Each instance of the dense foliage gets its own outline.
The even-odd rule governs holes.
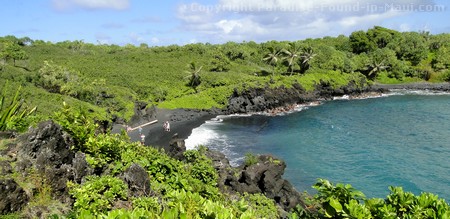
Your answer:
[[[51,190],[44,177],[31,172],[25,177],[20,174],[13,174],[16,180],[24,185],[31,184],[34,193],[30,203],[23,211],[13,215],[8,215],[4,218],[13,218],[32,217],[37,213],[55,218],[244,218],[278,218],[282,216],[274,201],[261,194],[227,194],[217,188],[218,174],[213,167],[212,162],[205,154],[208,149],[204,147],[186,151],[182,161],[170,157],[163,151],[130,141],[126,133],[112,134],[98,132],[96,124],[86,117],[78,110],[65,105],[63,110],[55,114],[55,120],[69,133],[73,136],[76,143],[71,150],[84,153],[91,168],[95,170],[93,175],[88,176],[79,183],[68,181],[67,187],[74,200],[73,206],[66,206],[51,198]],[[319,179],[313,187],[319,192],[313,196],[307,195],[303,206],[299,205],[290,212],[284,213],[283,217],[292,218],[433,218],[450,218],[450,206],[445,201],[430,193],[423,193],[417,196],[409,192],[405,192],[399,187],[390,187],[391,193],[384,199],[378,198],[366,199],[363,193],[355,189],[350,185],[339,184],[335,185],[326,180]],[[123,173],[133,165],[140,165],[149,177],[149,191],[131,195],[133,187],[129,187],[123,177]],[[256,155],[246,154],[245,165],[258,165]],[[0,150],[4,142],[0,142]]]
[[[393,218],[450,218],[450,206],[443,199],[439,199],[436,195],[428,193],[423,193],[417,196],[409,192],[404,192],[401,187],[389,187],[391,193],[384,199],[378,198],[366,199],[363,193],[355,189],[350,185],[339,184],[335,185],[326,180],[320,179],[313,187],[319,192],[313,199],[319,207],[317,213],[313,215],[308,215],[308,217],[319,218],[319,217],[332,218],[358,218],[362,219],[379,218]]]
[[[13,86],[23,85],[24,98],[29,105],[38,107],[37,114],[46,117],[50,116],[63,101],[90,111],[98,117],[108,118],[119,117],[127,119],[131,117],[134,101],[143,101],[164,108],[197,108],[208,109],[212,107],[223,108],[234,89],[242,90],[250,87],[281,86],[290,87],[297,82],[308,90],[314,89],[314,85],[325,79],[335,86],[343,85],[356,78],[365,77],[376,82],[387,83],[396,83],[416,81],[443,81],[450,80],[450,34],[432,35],[426,32],[400,32],[380,27],[375,27],[366,31],[357,31],[348,36],[328,37],[287,42],[270,41],[259,44],[251,41],[239,43],[231,42],[219,45],[197,43],[183,46],[173,45],[161,47],[136,46],[130,45],[122,46],[101,44],[96,45],[77,40],[54,43],[11,36],[0,37],[0,85],[9,80]]]
[[[118,117],[129,119],[132,115],[135,101],[142,101],[164,108],[221,108],[227,105],[228,99],[234,90],[241,90],[253,87],[291,87],[297,83],[310,92],[320,82],[327,82],[334,87],[345,85],[352,81],[359,82],[365,79],[382,83],[397,83],[415,81],[450,81],[450,34],[431,35],[425,32],[399,32],[380,27],[375,27],[367,31],[357,31],[348,36],[328,37],[290,42],[272,41],[258,44],[254,42],[235,43],[231,42],[221,45],[202,44],[176,45],[162,47],[102,45],[96,45],[79,41],[69,41],[54,43],[11,36],[0,37],[0,82],[3,91],[0,104],[0,130],[9,129],[23,130],[32,122],[52,117],[76,140],[72,151],[85,153],[87,161],[97,174],[86,178],[82,183],[68,182],[69,192],[75,200],[70,213],[66,215],[51,198],[49,187],[43,179],[30,173],[26,179],[16,174],[23,184],[33,184],[31,202],[18,217],[24,214],[33,215],[35,206],[48,206],[45,211],[54,217],[85,218],[277,218],[281,216],[274,201],[261,194],[223,194],[217,187],[218,174],[205,154],[205,147],[185,152],[183,161],[173,159],[160,150],[130,142],[126,133],[113,134],[99,132],[96,121]],[[390,187],[391,193],[384,199],[366,199],[362,193],[347,185],[340,184],[334,185],[325,180],[319,180],[314,186],[319,192],[305,201],[309,206],[299,206],[283,216],[291,218],[450,218],[449,204],[434,195],[426,193],[417,196],[398,188]],[[144,168],[150,179],[151,193],[131,196],[130,190],[119,175],[135,164]],[[248,154],[245,161],[248,166],[258,162],[254,155]],[[26,120],[35,110],[24,106],[37,106],[37,116]],[[22,92],[19,99],[18,87]]]
[[[0,98],[0,131],[10,130],[14,130],[23,131],[26,127],[27,123],[27,119],[35,112],[36,108],[28,109],[26,105],[24,105],[23,100],[19,99],[20,90],[20,86],[15,93],[10,101],[7,100],[8,96],[6,92],[7,90],[7,86],[4,86]]]
[[[206,148],[201,147],[196,150],[189,150],[185,152],[185,161],[176,160],[157,149],[130,142],[125,133],[112,135],[108,134],[96,133],[96,126],[75,109],[72,109],[66,105],[63,112],[57,113],[56,119],[66,130],[74,136],[77,143],[73,150],[85,153],[90,166],[97,169],[110,169],[110,175],[94,176],[88,177],[84,183],[80,184],[69,182],[70,194],[76,199],[73,208],[75,217],[84,217],[104,216],[108,218],[118,216],[161,218],[257,218],[268,217],[273,218],[278,216],[277,210],[273,201],[259,194],[246,194],[234,197],[222,194],[217,187],[218,176],[216,170],[212,167],[211,160],[205,156]],[[133,164],[137,164],[144,168],[150,177],[151,194],[146,194],[136,197],[129,196],[126,184],[118,176]],[[126,207],[120,208],[116,207],[120,202]],[[81,127],[85,127],[84,131],[80,133]]]

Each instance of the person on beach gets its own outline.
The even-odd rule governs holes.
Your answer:
[[[164,131],[169,132],[170,132],[170,125],[168,121],[165,121],[163,125]]]
[[[126,132],[130,132],[132,129],[130,126],[126,125]]]
[[[170,124],[167,120],[166,122],[167,123],[166,126],[166,131],[169,132],[170,132]]]
[[[141,125],[138,129],[140,135],[141,133],[142,135],[142,129]]]
[[[140,135],[141,140],[141,144],[144,145],[145,141],[145,135],[143,134]]]

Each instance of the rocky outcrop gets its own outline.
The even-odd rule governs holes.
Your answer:
[[[121,177],[128,185],[129,191],[131,196],[137,197],[138,196],[146,196],[150,195],[150,180],[149,176],[147,172],[144,168],[137,164],[133,164],[126,170],[125,170]]]
[[[58,168],[63,164],[71,164],[74,157],[74,154],[70,148],[74,145],[74,142],[70,135],[64,132],[61,127],[52,121],[48,121],[39,124],[38,127],[31,130],[25,135],[21,137],[21,142],[23,142],[18,151],[18,157],[32,159],[36,160],[36,166],[38,170],[42,170],[46,168],[46,166],[54,166]]]
[[[248,193],[252,194],[259,193],[263,194],[267,197],[274,200],[283,210],[288,211],[299,204],[304,206],[301,194],[286,180],[282,178],[286,166],[285,162],[269,155],[262,155],[257,157],[257,162],[250,165],[244,165],[234,168],[230,166],[229,161],[224,154],[216,151],[208,150],[205,154],[212,160],[214,168],[218,171],[219,176],[218,185],[222,191],[230,193]]]
[[[259,193],[263,194],[267,197],[274,200],[284,211],[288,211],[299,204],[304,206],[302,200],[301,194],[286,180],[282,178],[286,166],[285,162],[270,155],[263,155],[256,157],[256,162],[249,165],[244,164],[238,167],[232,167],[224,154],[218,151],[208,149],[205,153],[206,156],[211,159],[213,167],[215,168],[218,173],[218,187],[225,193],[238,193],[242,194],[247,193],[252,194]],[[186,149],[184,146],[184,141],[179,139],[172,141],[171,147],[174,151],[167,153],[171,156],[182,161],[184,158],[183,153]]]
[[[298,83],[294,84],[290,89],[283,86],[275,88],[266,87],[264,88],[250,88],[240,92],[235,89],[229,100],[228,108],[224,110],[224,114],[245,113],[260,112],[296,104],[300,104],[319,100],[330,99],[336,96],[351,95],[358,95],[362,93],[372,91],[382,92],[386,90],[382,88],[374,88],[367,86],[365,81],[358,82],[354,81],[350,81],[347,85],[337,88],[333,87],[330,82],[320,80],[316,85],[314,91],[307,91]],[[366,86],[360,86],[357,84],[363,84]]]
[[[257,163],[240,167],[240,172],[239,172],[231,177],[227,177],[227,181],[225,181],[223,185],[234,191],[241,193],[247,192],[248,193],[261,193],[272,199],[285,210],[288,210],[302,203],[300,195],[288,181],[282,178],[286,165],[284,161],[275,158],[269,155],[260,155]]]
[[[27,174],[32,170],[28,169],[32,166],[37,173],[45,177],[45,181],[49,184],[52,189],[55,198],[65,203],[70,203],[71,199],[68,193],[66,183],[70,180],[74,180],[74,175],[83,175],[80,173],[75,173],[72,165],[75,155],[71,149],[74,144],[74,142],[70,135],[62,130],[60,126],[51,121],[47,121],[39,124],[36,128],[32,129],[26,134],[20,137],[21,139],[17,149],[17,160],[16,171]]]
[[[0,215],[3,215],[21,210],[27,203],[28,201],[28,197],[23,189],[12,179],[0,179]]]
[[[156,118],[156,108],[153,106],[148,106],[148,104],[144,102],[138,102],[140,101],[136,102],[135,101],[134,114],[130,120],[130,123],[134,124],[138,124],[148,122]]]
[[[185,143],[183,139],[173,138],[169,143],[169,147],[167,151],[166,152],[168,155],[174,158],[179,160],[183,160],[184,159],[184,155],[183,154],[186,150],[186,148]]]

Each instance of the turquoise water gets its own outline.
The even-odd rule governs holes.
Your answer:
[[[401,186],[406,190],[418,194],[423,191],[432,192],[450,201],[450,95],[399,95],[372,99],[331,101],[293,113],[281,116],[265,116],[261,115],[224,117],[222,121],[210,121],[195,130],[186,141],[188,148],[200,144],[224,152],[235,166],[241,163],[245,154],[249,152],[256,154],[272,154],[286,161],[287,167],[284,176],[300,191],[315,192],[311,187],[318,177],[328,179],[335,183],[339,182],[352,184],[355,188],[364,192],[367,197],[384,197],[389,193],[388,185]]]

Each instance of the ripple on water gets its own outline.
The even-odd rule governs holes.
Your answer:
[[[194,148],[199,143],[225,153],[234,166],[241,163],[245,154],[249,152],[256,154],[272,154],[284,160],[287,166],[284,176],[300,191],[310,191],[317,178],[325,178],[335,182],[349,183],[370,197],[384,197],[389,193],[388,186],[402,186],[405,190],[418,194],[423,191],[432,192],[447,200],[450,200],[450,140],[450,96],[422,92],[418,96],[406,91],[398,91],[398,95],[375,99],[351,100],[336,100],[281,116],[268,116],[260,115],[223,117],[220,122],[209,122],[194,130],[186,142],[187,148]]]

